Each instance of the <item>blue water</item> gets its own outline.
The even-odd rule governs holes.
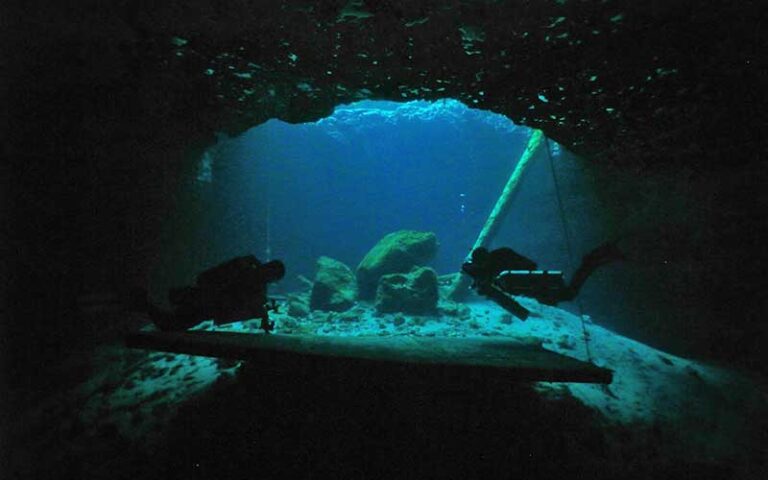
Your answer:
[[[366,101],[336,108],[333,115],[313,123],[294,125],[272,120],[234,138],[223,137],[199,159],[168,235],[170,246],[165,253],[156,283],[159,292],[173,284],[188,283],[196,272],[237,255],[252,253],[261,259],[280,258],[287,264],[288,275],[274,290],[290,291],[300,286],[297,275],[313,278],[316,259],[323,254],[338,259],[354,269],[369,249],[386,234],[403,228],[435,232],[439,242],[439,251],[431,266],[440,274],[458,271],[528,141],[531,130],[492,112],[473,110],[454,100],[400,103]],[[591,192],[583,186],[586,180],[571,156],[550,140],[551,160],[543,148],[528,168],[510,210],[491,246],[511,246],[547,268],[572,269],[562,221],[566,217],[576,258],[603,239]],[[565,217],[558,210],[552,173],[553,164],[565,201]]]

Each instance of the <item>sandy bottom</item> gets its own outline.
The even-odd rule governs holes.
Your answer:
[[[592,358],[588,358],[581,318],[557,308],[541,305],[524,297],[520,302],[533,313],[524,323],[493,304],[478,300],[463,307],[448,306],[449,314],[438,316],[413,316],[398,314],[377,314],[370,306],[360,305],[345,313],[312,312],[300,319],[281,312],[273,315],[278,333],[359,336],[381,335],[452,336],[503,336],[541,339],[548,349],[614,370],[614,382],[609,385],[539,383],[535,387],[540,396],[574,399],[590,410],[614,431],[652,432],[648,435],[663,435],[667,456],[694,461],[721,461],[741,465],[736,470],[745,477],[759,477],[766,463],[766,388],[746,375],[671,355],[616,334],[584,318]],[[235,381],[243,362],[126,349],[120,346],[103,346],[93,357],[94,372],[89,380],[67,392],[62,392],[19,414],[8,431],[11,445],[15,445],[9,466],[17,477],[33,476],[56,465],[72,465],[78,457],[87,458],[87,469],[78,463],[78,474],[87,477],[114,476],[111,467],[116,451],[130,452],[144,463],[155,446],[162,445],[167,425],[178,417],[180,408],[223,382]],[[256,320],[218,327],[230,331],[258,331]],[[215,329],[209,321],[195,328]]]

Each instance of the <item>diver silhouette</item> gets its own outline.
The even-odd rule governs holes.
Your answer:
[[[153,322],[160,330],[167,331],[185,330],[205,320],[212,319],[215,324],[224,324],[254,318],[261,318],[261,327],[267,334],[274,329],[274,322],[269,322],[269,311],[277,311],[276,302],[267,300],[267,284],[280,280],[285,275],[285,266],[279,259],[262,263],[252,255],[235,258],[202,272],[197,276],[195,285],[170,289],[168,293],[169,301],[175,308],[171,311],[165,310],[148,301],[146,291],[142,290],[134,292],[134,305],[148,313]]]
[[[511,295],[522,295],[534,298],[547,305],[555,305],[560,302],[573,300],[591,274],[600,266],[613,261],[626,259],[614,242],[608,242],[599,246],[584,256],[581,263],[568,284],[564,280],[562,270],[538,270],[535,262],[507,247],[490,251],[483,247],[478,248],[473,251],[469,260],[462,265],[462,272],[471,276],[474,281],[472,286],[480,294],[492,300],[519,318],[525,320],[530,312],[516,301]]]

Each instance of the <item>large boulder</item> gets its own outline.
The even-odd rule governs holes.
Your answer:
[[[315,310],[334,311],[339,312],[347,310],[354,305],[357,292],[355,275],[349,267],[340,261],[322,255],[317,262],[317,271],[310,295],[310,309]]]
[[[409,272],[414,266],[423,266],[433,258],[437,250],[438,243],[434,233],[408,230],[402,230],[388,234],[377,243],[365,256],[358,266],[356,273],[359,292],[359,298],[367,300],[373,299],[380,279],[383,275]]]
[[[397,273],[384,275],[380,278],[375,298],[375,306],[378,311],[384,313],[400,312],[411,314],[432,314],[436,312],[438,299],[438,291],[437,274],[433,269],[426,267],[418,267],[407,273]]]

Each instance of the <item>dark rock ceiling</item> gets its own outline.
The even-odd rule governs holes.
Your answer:
[[[176,137],[206,143],[215,129],[237,133],[274,117],[290,122],[311,121],[330,114],[335,105],[366,98],[395,100],[457,98],[471,106],[503,113],[516,122],[537,127],[576,152],[601,161],[624,163],[716,163],[740,150],[762,151],[765,104],[761,83],[766,79],[766,13],[760,1],[697,2],[688,0],[640,1],[612,0],[424,1],[402,0],[383,1],[343,0],[302,1],[142,0],[111,2],[87,0],[72,3],[26,2],[16,14],[20,23],[11,31],[8,71],[19,82],[9,91],[14,121],[21,115],[33,120],[24,127],[46,126],[56,147],[101,144],[122,129],[163,144]],[[15,140],[38,134],[12,122]]]

